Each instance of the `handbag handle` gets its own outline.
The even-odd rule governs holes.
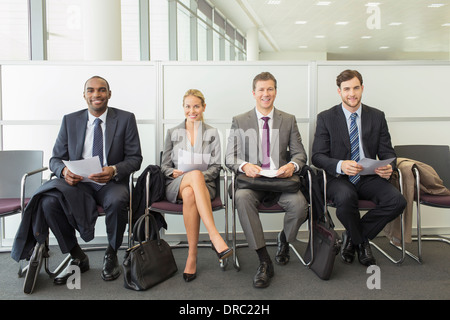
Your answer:
[[[153,215],[147,212],[147,213],[141,216],[136,222],[134,227],[133,228],[133,234],[132,236],[134,240],[136,235],[137,239],[136,240],[140,243],[138,244],[142,244],[142,240],[140,236],[140,232],[138,232],[142,230],[142,225],[145,220],[147,217],[151,220],[149,224],[150,224],[150,226],[156,234],[157,240],[158,245],[160,245],[160,238],[159,233],[157,229],[157,225],[156,220]]]

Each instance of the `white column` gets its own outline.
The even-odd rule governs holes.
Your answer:
[[[259,60],[259,46],[258,29],[259,28],[256,27],[248,29],[246,38],[247,42],[247,60],[250,61],[255,61]]]
[[[122,60],[121,21],[121,0],[83,0],[82,4],[82,8],[84,36],[84,60]]]

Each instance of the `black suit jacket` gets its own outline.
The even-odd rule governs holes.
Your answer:
[[[327,174],[333,177],[337,176],[336,169],[337,163],[341,160],[351,160],[351,151],[349,135],[347,124],[341,104],[340,104],[320,113],[317,118],[316,130],[312,150],[312,164],[325,170]],[[396,157],[394,150],[391,144],[391,140],[387,124],[384,113],[377,109],[361,104],[361,134],[364,153],[366,158],[377,159],[381,160]],[[392,166],[395,167],[395,161],[393,161]]]

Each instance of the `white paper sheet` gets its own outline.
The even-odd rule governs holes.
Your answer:
[[[198,170],[203,171],[207,170],[210,160],[211,156],[210,154],[192,153],[183,149],[179,149],[178,158],[178,169],[184,172],[188,172],[194,170]]]
[[[385,166],[391,163],[395,158],[392,158],[384,160],[376,160],[368,158],[363,158],[357,163],[363,166],[363,170],[358,174],[361,175],[368,175],[375,174],[375,169],[381,167]]]
[[[82,182],[92,182],[100,185],[104,185],[106,183],[99,183],[87,178],[90,174],[103,172],[101,167],[99,157],[95,155],[95,157],[79,160],[71,161],[67,161],[63,160],[63,162],[71,172],[78,175],[83,177]]]
[[[272,178],[277,176],[277,171],[279,170],[261,170],[259,173],[259,175],[267,177]]]

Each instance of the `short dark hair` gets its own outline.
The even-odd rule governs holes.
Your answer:
[[[253,82],[253,88],[252,86],[253,91],[254,91],[256,87],[256,83],[259,81],[264,81],[273,80],[274,82],[275,89],[277,89],[277,81],[273,75],[269,72],[262,72],[254,77]]]
[[[86,81],[84,86],[84,90],[83,91],[87,90],[86,89],[86,86],[88,81],[95,78],[100,79],[104,81],[105,81],[105,82],[107,86],[107,90],[110,91],[110,87],[108,81],[102,77],[100,76],[95,75],[91,77],[87,80]]]
[[[337,75],[336,82],[337,86],[340,88],[341,83],[347,81],[348,81],[356,77],[359,79],[361,86],[363,83],[362,75],[356,70],[348,70],[350,69],[342,71],[338,76]]]

